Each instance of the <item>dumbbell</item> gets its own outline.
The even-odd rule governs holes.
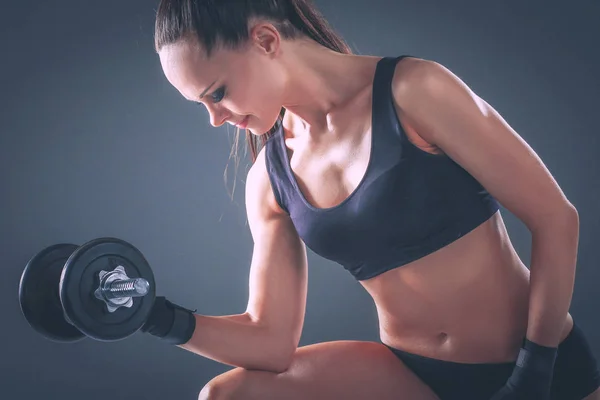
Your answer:
[[[31,327],[48,339],[59,342],[75,342],[87,337],[102,341],[115,341],[124,339],[137,332],[148,319],[155,299],[155,282],[153,273],[147,261],[136,247],[120,239],[107,237],[92,240],[80,246],[64,243],[53,245],[45,248],[30,258],[23,271],[19,286],[19,300],[22,312]]]

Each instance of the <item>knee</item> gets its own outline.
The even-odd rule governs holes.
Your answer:
[[[202,389],[199,394],[198,399],[199,400],[209,400],[213,398],[214,398],[213,395],[214,393],[212,385],[211,386],[209,381]]]
[[[211,400],[224,399],[226,398],[223,394],[223,390],[219,391],[219,385],[215,383],[213,379],[205,385],[199,393],[198,400]]]
[[[199,393],[198,400],[223,400],[232,398],[231,394],[231,390],[228,390],[228,385],[226,385],[217,377],[208,382],[202,389]]]
[[[201,390],[198,397],[199,400],[233,400],[236,396],[235,394],[240,386],[241,382],[240,383],[244,370],[237,368],[217,376],[210,380]]]
[[[199,395],[199,400],[235,400],[239,399],[248,400],[265,398],[261,393],[264,393],[264,388],[273,382],[273,378],[277,375],[270,372],[254,370],[248,370],[241,368],[235,368],[215,377],[206,384],[202,389]]]

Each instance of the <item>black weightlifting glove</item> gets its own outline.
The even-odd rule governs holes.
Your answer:
[[[140,330],[143,332],[148,333],[170,344],[179,345],[187,343],[190,339],[195,329],[196,323],[195,317],[193,311],[184,308],[170,302],[164,297],[156,297],[149,318]]]
[[[505,385],[493,396],[491,400],[546,400],[550,399],[550,392],[555,361],[558,349],[539,345],[526,339],[519,353],[516,364],[512,374]]]

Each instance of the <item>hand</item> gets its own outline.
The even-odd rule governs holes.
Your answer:
[[[553,372],[557,349],[538,345],[526,339],[523,347],[520,351],[515,367],[512,374],[505,385],[497,392],[493,396],[490,400],[546,400],[550,399],[550,394]]]

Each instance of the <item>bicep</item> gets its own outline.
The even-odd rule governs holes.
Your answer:
[[[307,289],[307,263],[305,247],[288,216],[278,209],[265,170],[259,159],[249,174],[246,191],[246,202],[249,224],[254,244],[249,279],[249,298],[246,312],[252,319],[274,331],[278,335],[283,335],[291,338],[296,347],[299,341],[304,320]]]

